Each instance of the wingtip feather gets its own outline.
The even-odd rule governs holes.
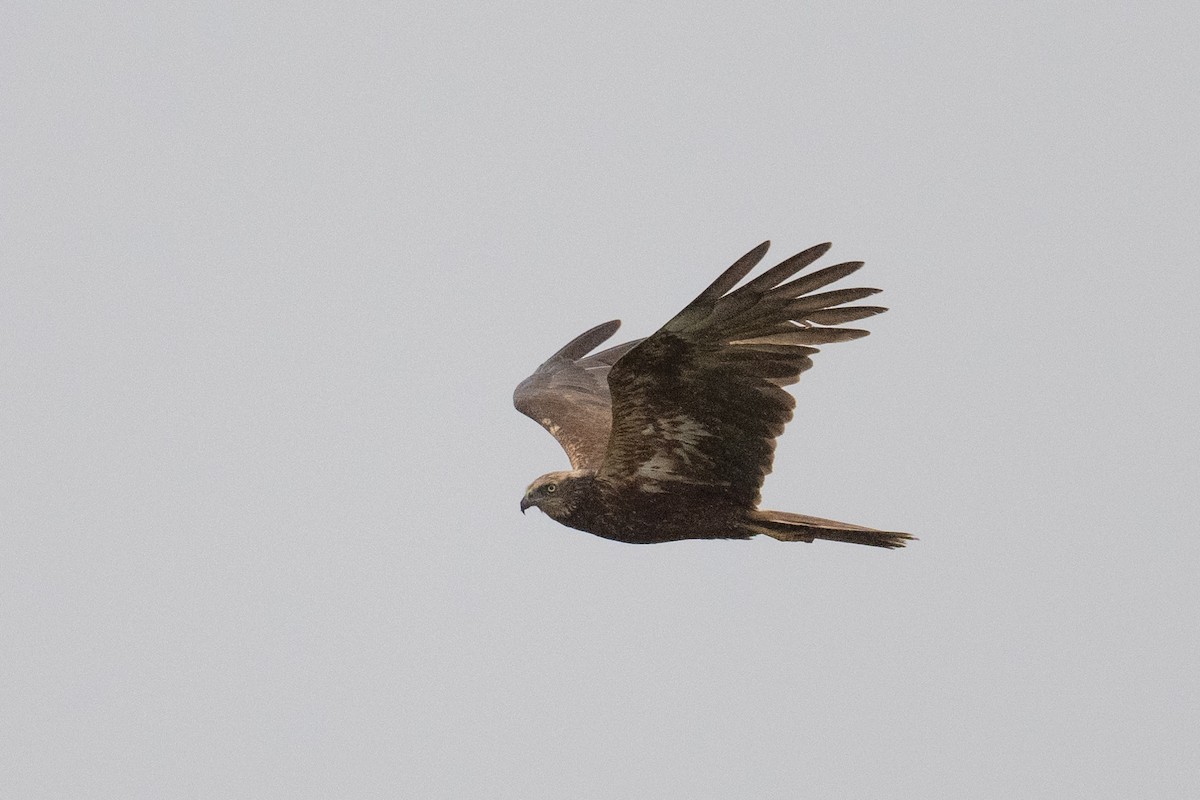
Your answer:
[[[712,302],[724,295],[741,280],[762,260],[770,246],[770,240],[766,240],[745,254],[719,276],[696,300],[703,302]]]
[[[577,336],[552,356],[550,360],[562,359],[577,360],[586,355],[598,346],[612,337],[621,325],[621,320],[611,320],[600,324]]]
[[[801,252],[787,258],[754,279],[743,288],[752,292],[758,291],[763,292],[776,286],[815,262],[831,248],[831,243],[826,242],[808,248]]]

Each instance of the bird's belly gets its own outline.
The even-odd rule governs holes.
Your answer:
[[[694,491],[685,494],[640,492],[626,493],[603,504],[600,512],[565,521],[567,525],[611,540],[637,544],[661,543],[691,539],[748,538],[752,534],[744,530],[745,509],[721,497]]]

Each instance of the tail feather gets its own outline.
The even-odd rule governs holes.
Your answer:
[[[812,542],[816,539],[846,542],[892,549],[903,547],[916,538],[907,533],[878,530],[822,518],[769,510],[754,510],[747,521],[747,529],[757,534],[764,534],[781,541],[797,541]]]

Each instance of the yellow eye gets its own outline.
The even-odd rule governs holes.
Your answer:
[[[557,490],[556,484],[551,483],[546,485],[544,489],[547,494],[553,493]]]

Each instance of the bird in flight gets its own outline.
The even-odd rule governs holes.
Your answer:
[[[537,507],[559,523],[615,541],[643,544],[693,539],[744,539],[763,534],[782,541],[832,540],[889,548],[903,547],[913,537],[906,533],[878,530],[816,517],[757,508],[763,479],[771,471],[776,439],[792,417],[795,400],[783,387],[793,384],[809,366],[817,345],[861,338],[869,331],[835,326],[882,313],[882,306],[846,306],[880,291],[869,287],[814,292],[860,269],[862,262],[839,263],[792,279],[831,248],[829,243],[817,245],[789,258],[734,290],[766,254],[770,242],[764,242],[739,259],[683,310],[652,335],[587,355],[617,331],[619,319],[599,325],[571,340],[515,388],[514,406],[548,430],[566,451],[573,469],[545,474],[528,486],[520,510]]]

